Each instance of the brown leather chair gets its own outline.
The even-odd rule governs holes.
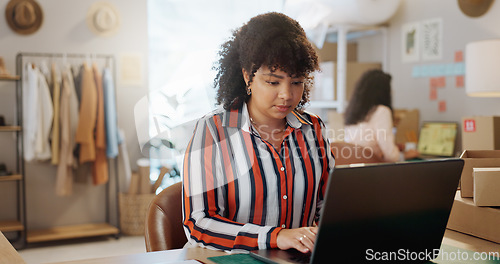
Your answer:
[[[150,205],[145,222],[145,239],[146,249],[148,252],[182,248],[187,241],[183,228],[182,209],[182,182],[178,182],[161,191],[153,200]]]
[[[361,146],[345,142],[337,141],[330,144],[335,157],[335,165],[342,165],[358,163],[380,163],[384,161],[375,154],[371,148]]]

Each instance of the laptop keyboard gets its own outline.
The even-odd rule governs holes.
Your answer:
[[[311,253],[302,253],[296,250],[288,250],[290,255],[290,260],[291,260],[298,263],[310,263],[311,255]]]

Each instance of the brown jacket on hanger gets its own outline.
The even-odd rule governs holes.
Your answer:
[[[72,194],[73,186],[73,169],[76,163],[76,161],[73,155],[73,149],[75,145],[73,136],[76,129],[75,125],[77,121],[73,111],[71,110],[72,104],[77,104],[77,102],[73,80],[69,67],[62,74],[62,81],[60,97],[60,106],[59,110],[60,122],[60,157],[57,170],[56,185],[56,194],[60,196],[67,196]]]
[[[85,62],[81,78],[81,97],[78,127],[76,133],[76,140],[80,145],[79,161],[81,165],[82,163],[94,161],[96,157],[95,149],[94,130],[96,125],[97,113],[97,90],[92,70]]]
[[[104,97],[103,90],[102,77],[98,70],[97,65],[93,64],[93,70],[97,91],[97,120],[95,134],[95,140],[96,158],[92,170],[93,182],[95,185],[107,183],[109,177],[108,172],[108,162],[106,154],[106,134],[105,127],[104,104]]]

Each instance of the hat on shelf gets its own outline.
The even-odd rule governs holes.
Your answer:
[[[5,10],[5,14],[7,23],[12,30],[17,33],[25,35],[31,34],[37,31],[41,27],[43,20],[43,13],[41,8],[39,4],[34,0],[11,0],[7,5]]]
[[[458,0],[458,4],[461,11],[466,15],[472,17],[478,17],[484,15],[489,9],[493,1],[494,0]]]
[[[97,2],[92,4],[87,13],[87,23],[90,30],[94,33],[99,36],[110,36],[115,34],[118,30],[120,26],[120,17],[118,12],[115,7],[111,4],[106,2]]]

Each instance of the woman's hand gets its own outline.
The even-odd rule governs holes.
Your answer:
[[[284,250],[294,248],[303,253],[312,252],[314,246],[315,238],[316,240],[317,227],[300,227],[302,228],[290,229],[283,229],[278,233],[277,238],[277,244],[278,248]]]
[[[409,149],[411,150],[408,150],[404,152],[404,156],[405,160],[407,160],[415,158],[419,156],[419,152],[418,151],[414,149]]]

